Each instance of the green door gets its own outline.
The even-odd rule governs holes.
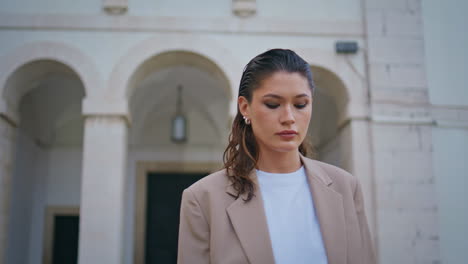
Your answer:
[[[52,259],[52,264],[61,264],[65,263],[69,264],[73,264],[77,263],[79,226],[79,216],[65,215],[56,215],[54,218],[53,248]]]
[[[181,199],[183,190],[209,173],[150,173],[147,177],[147,198],[146,233],[145,264],[176,264],[177,258],[177,251],[180,207]]]

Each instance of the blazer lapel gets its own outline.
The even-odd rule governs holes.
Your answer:
[[[240,241],[242,247],[250,263],[274,263],[274,258],[263,204],[261,193],[258,189],[257,177],[254,169],[249,176],[254,182],[256,189],[255,194],[249,202],[245,202],[244,200],[247,196],[246,194],[242,195],[231,204],[226,210],[235,231]],[[231,195],[236,195],[235,191],[230,184],[226,191]]]
[[[329,263],[337,264],[346,263],[347,254],[346,249],[346,244],[347,238],[346,233],[344,211],[342,195],[338,193],[329,187],[333,182],[329,176],[320,167],[315,161],[300,156],[306,171],[311,191],[316,214],[318,219],[327,256]]]
[[[301,161],[305,168],[307,175],[315,209],[319,224],[329,264],[345,264],[347,257],[346,245],[347,240],[343,202],[341,195],[329,187],[333,182],[323,169],[314,161],[301,156]],[[250,175],[256,187],[256,191],[254,197],[248,202],[244,202],[247,196],[244,194],[234,201],[226,210],[235,231],[239,239],[243,249],[250,263],[274,263],[274,258],[261,193],[258,189],[257,177],[254,169]],[[230,184],[225,191],[232,196],[237,194]]]

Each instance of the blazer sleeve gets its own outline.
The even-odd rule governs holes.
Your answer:
[[[210,252],[210,237],[209,226],[203,213],[199,203],[194,194],[190,189],[185,189],[182,195],[182,198],[180,216],[179,236],[178,245],[178,255],[177,264],[204,264],[209,263]]]
[[[362,192],[361,185],[358,179],[356,177],[356,185],[354,195],[354,200],[360,231],[362,242],[362,264],[376,264],[376,257],[368,224],[365,212],[364,205],[363,193]]]

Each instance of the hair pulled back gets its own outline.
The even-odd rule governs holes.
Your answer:
[[[237,193],[237,198],[246,192],[247,196],[246,201],[250,201],[254,194],[255,187],[253,181],[249,177],[250,172],[256,167],[259,155],[259,150],[251,126],[245,123],[242,115],[237,106],[237,113],[233,121],[232,129],[229,138],[228,145],[223,155],[224,167],[233,187]],[[255,57],[245,66],[241,79],[238,93],[238,97],[243,96],[251,103],[253,91],[260,86],[262,81],[277,72],[299,73],[306,78],[313,95],[315,86],[312,79],[312,75],[309,64],[294,52],[287,49],[271,49]],[[299,147],[300,154],[307,155],[308,147],[304,141]]]

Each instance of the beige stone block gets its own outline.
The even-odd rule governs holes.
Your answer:
[[[379,185],[379,191],[377,197],[377,202],[379,209],[384,210],[406,211],[419,210],[436,210],[437,206],[434,195],[435,193],[435,185],[431,183],[422,184],[404,183],[393,184],[387,183]],[[405,176],[411,177],[410,173]]]
[[[432,170],[432,153],[420,151],[377,151],[374,155],[376,178],[376,183],[380,185],[411,184],[430,184],[434,183],[434,176]]]
[[[434,124],[433,119],[431,115],[430,106],[427,102],[420,104],[403,104],[397,101],[391,101],[389,100],[382,102],[373,99],[372,115],[372,119],[377,123],[399,125],[426,126],[431,126]]]
[[[382,151],[401,150],[412,150],[414,151],[419,149],[419,140],[417,131],[415,126],[407,126],[401,125],[401,126],[381,124],[374,124],[373,127],[374,142],[374,146],[377,151]]]
[[[370,36],[368,40],[369,46],[369,60],[370,64],[378,63],[389,64],[424,64],[424,42],[422,38],[394,37],[374,37]]]
[[[424,241],[424,243],[415,243],[414,247],[415,257],[415,264],[423,264],[428,263],[439,264],[441,263],[440,248],[440,240],[438,236],[433,236],[433,237],[429,239]]]
[[[393,173],[393,151],[389,150],[385,151],[379,150],[373,152],[374,167],[375,173],[375,180],[377,185],[383,184],[385,183],[392,182],[394,181],[391,181]]]
[[[408,4],[407,0],[394,0],[390,1],[386,0],[366,0],[365,3],[366,9],[394,9],[405,10],[408,8]]]
[[[419,136],[419,142],[420,150],[424,151],[428,151],[432,152],[433,150],[432,131],[433,127],[431,126],[420,126],[418,130]]]
[[[378,214],[379,222],[379,248],[381,263],[436,263],[440,260],[438,246],[439,241],[437,216],[437,212],[433,210],[379,210]],[[425,259],[431,259],[435,262],[420,262]],[[423,254],[428,254],[429,251],[436,251],[429,254],[426,258]]]
[[[374,147],[376,151],[432,151],[432,136],[430,132],[431,127],[428,127],[416,125],[405,125],[383,124],[374,124],[373,127],[374,143]]]
[[[422,38],[423,35],[422,20],[421,14],[419,12],[415,12],[408,10],[386,10],[384,13],[385,35],[390,36],[404,36],[417,37]]]
[[[458,109],[458,119],[464,121],[468,121],[468,109],[464,108],[466,109]]]
[[[421,0],[408,0],[408,9],[411,11],[416,12],[420,12],[421,10],[422,5]]]
[[[391,161],[392,167],[393,179],[397,182],[401,184],[430,184],[434,183],[434,178],[432,166],[432,153],[428,151],[418,151],[414,152],[394,152],[392,162]]]
[[[439,240],[415,239],[410,239],[402,240],[392,237],[388,237],[384,239],[382,238],[380,243],[379,250],[380,259],[379,264],[408,263],[440,263],[439,248]]]
[[[384,34],[385,29],[384,24],[384,12],[381,10],[369,10],[366,14],[366,24],[367,34],[370,36],[383,36]]]
[[[412,89],[392,88],[388,88],[374,87],[371,92],[372,100],[375,103],[384,103],[403,104],[407,105],[422,104],[427,104],[429,101],[428,91],[420,89]]]
[[[438,127],[455,128],[459,128],[464,129],[468,128],[468,108],[464,106],[445,106],[435,105],[437,106],[432,106],[431,111],[433,117]]]
[[[437,120],[458,120],[459,118],[459,109],[454,108],[438,107],[433,107],[432,109],[432,113],[433,117]]]
[[[378,63],[374,63],[369,65],[371,85],[373,87],[377,86],[382,87],[412,88],[417,88],[426,89],[427,84],[424,65],[418,64],[400,64]]]
[[[411,247],[411,240],[407,238],[403,238],[396,236],[391,232],[386,232],[386,235],[381,232],[379,234],[379,250],[378,248],[379,256],[379,264],[409,263],[413,263],[412,260],[414,256],[414,253]],[[389,225],[393,227],[393,232],[398,232],[399,225]],[[384,228],[388,228],[388,224],[384,226],[380,225],[380,229]]]
[[[379,209],[377,213],[380,222],[379,233],[383,238],[391,238],[397,240],[404,241],[416,239],[425,240],[431,240],[438,236],[438,229],[437,210],[417,210],[419,209],[409,210]]]

